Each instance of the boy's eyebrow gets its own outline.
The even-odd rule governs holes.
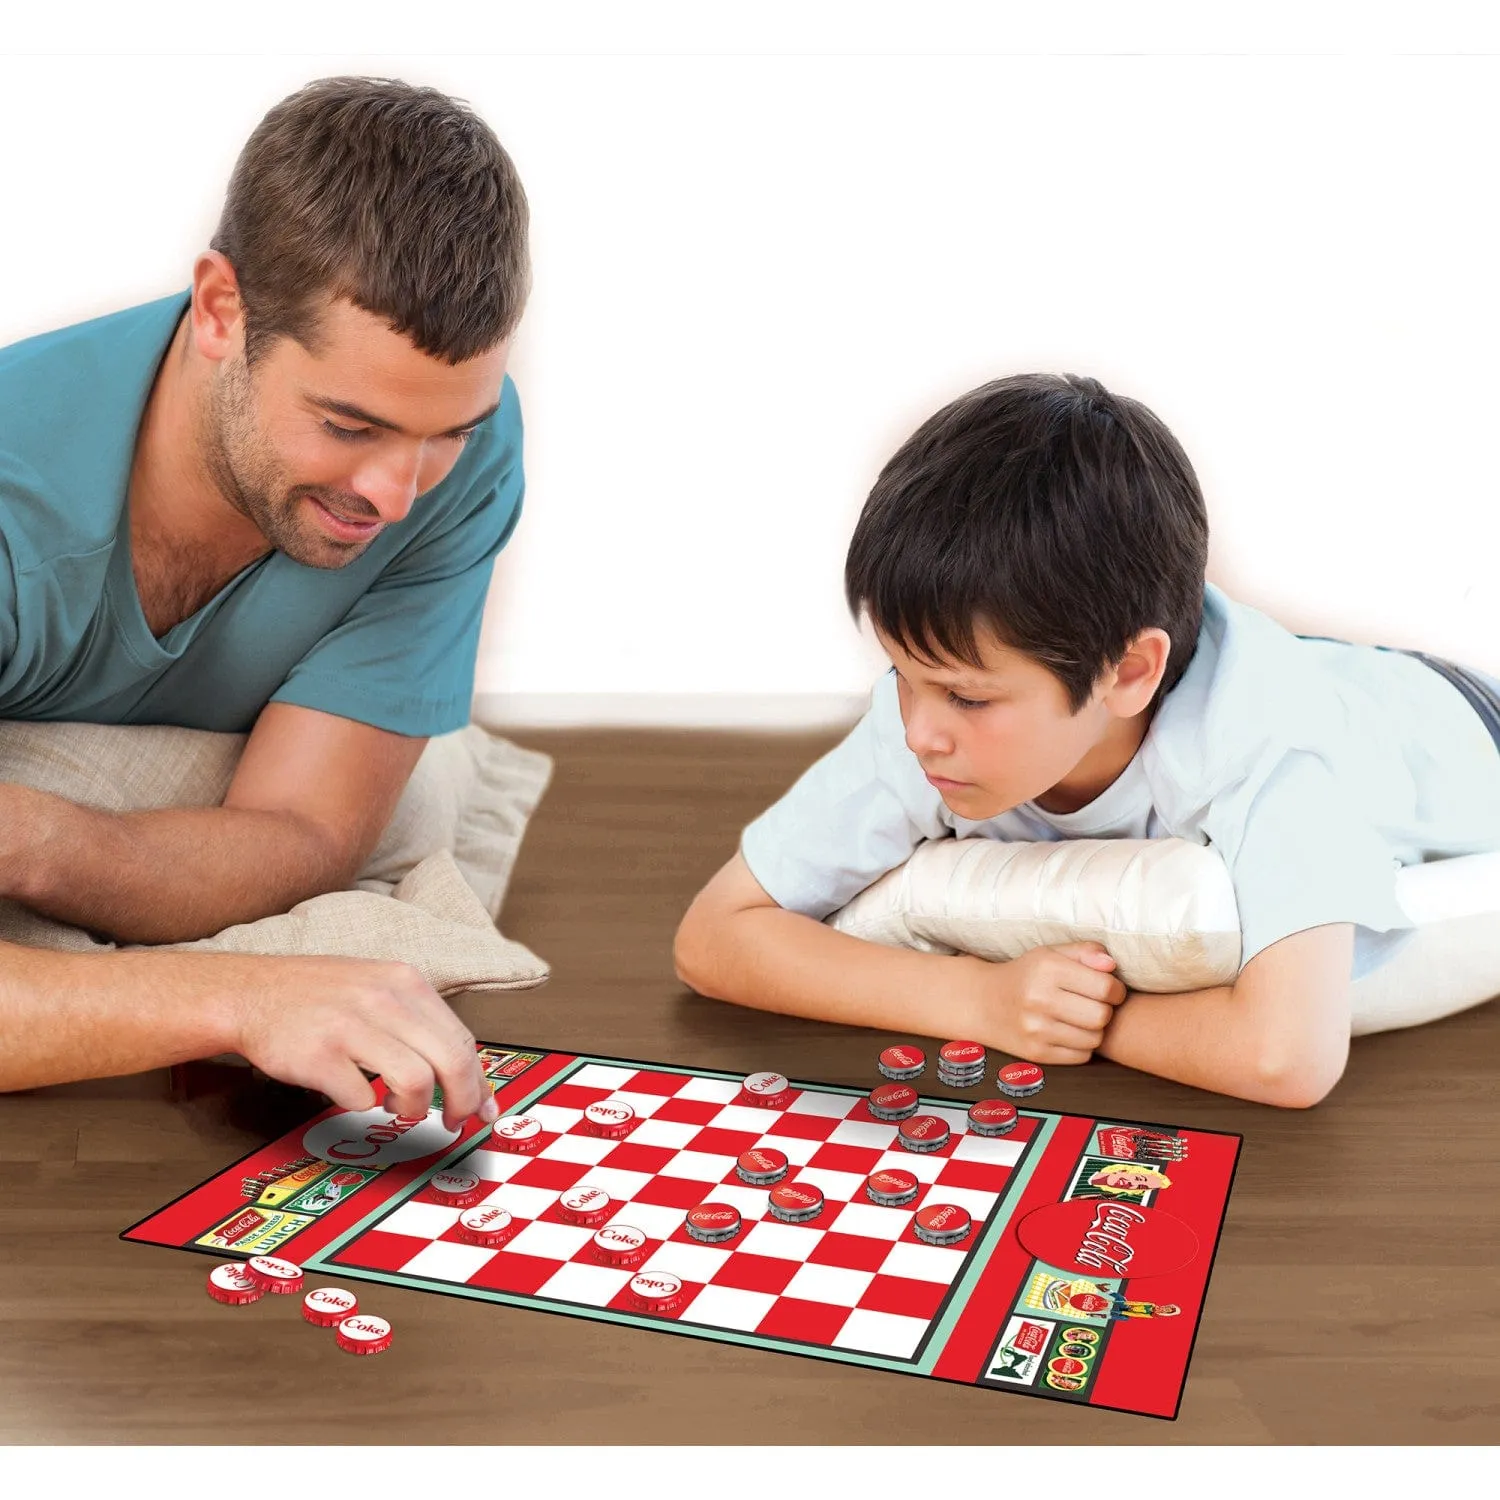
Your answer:
[[[352,403],[310,393],[304,393],[309,403],[326,411],[375,427],[406,435],[399,425],[368,412]],[[437,436],[452,436],[475,427],[487,419],[499,409],[498,401],[470,421],[446,430]]]

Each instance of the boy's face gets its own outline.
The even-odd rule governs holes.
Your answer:
[[[952,660],[930,664],[908,654],[896,641],[877,629],[876,636],[895,668],[906,743],[950,810],[968,821],[983,821],[1032,800],[1055,812],[1077,811],[1104,790],[1128,764],[1145,734],[1145,711],[1165,664],[1165,632],[1146,631],[1121,664],[1100,676],[1090,700],[1075,714],[1070,712],[1066,692],[1058,677],[1034,660],[983,631],[978,638],[984,665],[980,670]]]

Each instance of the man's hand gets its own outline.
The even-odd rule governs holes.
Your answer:
[[[452,1130],[473,1114],[489,1124],[499,1113],[479,1064],[473,1036],[417,969],[405,964],[328,958],[258,960],[254,980],[237,997],[233,1048],[273,1078],[322,1092],[346,1110],[367,1110],[380,1102],[365,1073],[379,1074],[389,1093],[389,1108],[408,1117],[423,1117],[431,1103],[435,1084],[442,1086],[444,1123]]]
[[[1127,994],[1124,984],[1112,974],[1116,963],[1099,943],[1088,941],[1035,948],[1012,961],[997,963],[975,958],[965,959],[969,1008],[975,1018],[974,1039],[1040,1065],[1069,1065],[1086,1063],[1102,1042],[1105,1029]]]

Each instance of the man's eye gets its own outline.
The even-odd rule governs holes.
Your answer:
[[[371,429],[351,429],[343,427],[324,419],[321,425],[329,435],[342,442],[355,442],[367,436]]]

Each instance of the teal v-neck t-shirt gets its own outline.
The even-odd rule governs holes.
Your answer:
[[[222,731],[247,732],[268,701],[288,702],[418,738],[448,732],[469,722],[480,626],[494,558],[509,538],[521,513],[523,490],[521,415],[513,381],[504,378],[499,409],[477,429],[446,479],[418,499],[404,521],[387,526],[358,558],[340,569],[312,569],[275,550],[244,568],[198,611],[156,640],[147,625],[132,573],[127,496],[137,432],[156,374],[190,298],[182,293],[0,348],[0,719],[167,724]]]

